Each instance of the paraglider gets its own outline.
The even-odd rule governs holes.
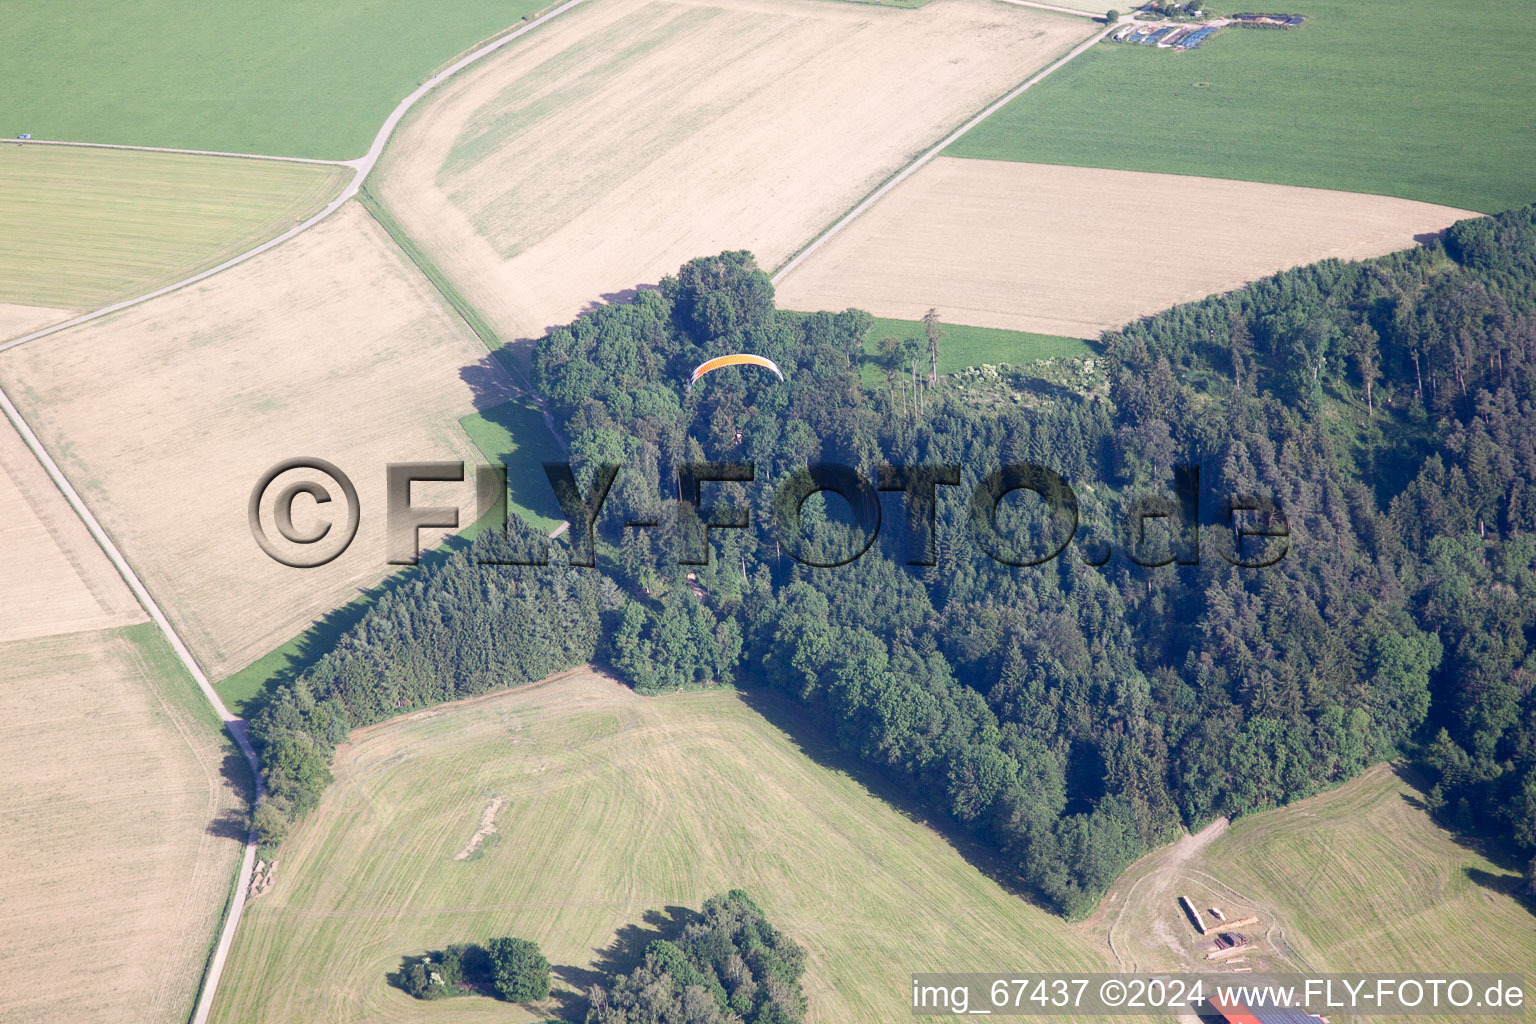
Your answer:
[[[738,353],[713,358],[702,363],[693,370],[688,385],[689,389],[704,375],[719,368],[735,365],[753,365],[765,368],[773,372],[780,380],[784,380],[784,375],[775,362],[765,357],[748,353]]]

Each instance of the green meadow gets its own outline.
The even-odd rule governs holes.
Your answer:
[[[0,137],[30,132],[39,138],[340,159],[360,157],[393,107],[436,69],[476,43],[513,26],[545,5],[546,0],[463,0],[426,4],[403,0],[338,0],[326,3],[284,0],[244,3],[185,0],[127,3],[104,0],[9,0],[0,8],[5,44],[5,73],[0,76]]]
[[[1197,175],[1385,194],[1491,213],[1536,200],[1536,105],[1531,102],[1536,23],[1531,6],[1522,0],[1487,0],[1452,6],[1428,0],[1290,0],[1258,9],[1307,14],[1310,20],[1299,30],[1225,30],[1196,50],[1181,52],[1113,43],[1100,44],[994,115],[946,151],[948,155]]]
[[[532,400],[518,399],[462,418],[460,422],[466,433],[490,464],[506,464],[508,473],[509,512],[545,533],[552,531],[565,521],[541,464],[545,462],[564,461],[564,453],[544,422],[542,412]]]
[[[1085,340],[1049,335],[945,323],[940,343],[939,372],[949,374],[974,366],[1003,363],[1020,365],[1046,358],[1069,356],[1092,356],[1094,352]],[[882,385],[884,377],[880,361],[879,341],[887,337],[921,339],[926,353],[926,333],[921,321],[876,318],[864,341],[864,353],[860,361],[861,378],[868,387]]]
[[[51,146],[0,145],[0,302],[86,310],[167,284],[244,251],[317,212],[340,188],[348,173],[342,168],[311,164]]]

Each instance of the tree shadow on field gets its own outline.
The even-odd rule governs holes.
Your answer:
[[[743,702],[784,733],[801,753],[822,767],[849,777],[861,785],[867,794],[881,801],[909,820],[937,832],[964,860],[1010,894],[1054,916],[1058,913],[1045,904],[1030,890],[1021,885],[1017,871],[1002,854],[981,845],[946,817],[923,806],[916,797],[890,779],[834,745],[823,728],[806,709],[782,693],[762,685],[738,686],[738,692]]]
[[[1530,913],[1536,914],[1536,900],[1527,889],[1527,884],[1523,875],[1503,872],[1496,873],[1470,867],[1465,869],[1465,873],[1471,881],[1482,887],[1509,897],[1521,905]]]
[[[461,535],[454,535],[420,556],[419,565],[400,568],[373,587],[359,590],[351,601],[325,614],[289,644],[236,675],[253,671],[259,665],[265,673],[255,694],[244,700],[239,709],[245,719],[254,719],[271,701],[277,692],[311,669],[326,654],[333,650],[346,632],[356,625],[380,598],[401,587],[414,584],[423,568],[439,565],[471,543]],[[494,422],[512,415],[534,401],[519,387],[514,356],[507,345],[460,369],[460,378],[469,386],[474,410]],[[555,520],[564,518],[541,473],[536,478],[524,472],[525,479],[509,479],[512,499]],[[526,429],[526,416],[500,423],[508,429]],[[548,429],[554,433],[547,416],[538,410]],[[471,467],[465,477],[472,481],[474,471]],[[461,529],[472,525],[461,518]],[[219,683],[221,692],[229,680]],[[530,453],[543,447],[530,446]]]
[[[1424,797],[1431,788],[1430,781],[1411,762],[1397,761],[1392,764],[1393,773],[1420,795],[1401,793],[1401,798],[1413,808],[1426,812],[1437,825],[1445,829],[1458,845],[1483,857],[1500,870],[1493,872],[1474,867],[1465,868],[1464,873],[1470,881],[1489,890],[1509,897],[1536,916],[1536,894],[1531,893],[1525,873],[1528,864],[1503,842],[1493,836],[1469,831],[1433,812]]]
[[[590,968],[567,965],[553,965],[552,975],[577,991],[559,990],[551,993],[551,997],[559,1006],[562,1019],[576,1021],[583,1020],[588,1007],[587,992],[592,985],[607,985],[615,975],[627,973],[643,963],[646,950],[653,941],[679,939],[688,925],[704,920],[699,912],[683,906],[668,906],[660,910],[649,910],[642,914],[642,923],[621,926],[608,946],[592,950],[595,955]]]
[[[238,808],[227,808],[214,817],[208,824],[205,831],[211,837],[234,840],[244,843],[249,833],[249,824],[246,814]]]
[[[633,287],[606,293],[600,293],[598,299],[589,301],[581,310],[579,315],[585,315],[595,311],[607,305],[618,305],[629,304],[643,291],[660,291],[659,283],[639,283]],[[545,331],[556,329],[556,327],[548,327]]]
[[[226,808],[217,813],[209,822],[204,831],[211,836],[244,842],[249,834],[249,818],[244,808],[250,806],[254,796],[253,782],[248,763],[226,734],[219,769],[221,779],[237,797],[240,806]]]
[[[459,376],[471,390],[474,410],[483,413],[498,406],[523,397],[523,390],[518,384],[515,376],[509,374],[504,361],[489,353],[484,357],[460,369]]]
[[[228,741],[223,744],[223,756],[220,763],[220,776],[231,789],[244,803],[249,804],[254,798],[254,789],[249,764],[241,752],[234,745],[232,741]]]
[[[510,499],[516,507],[531,510],[557,523],[565,519],[541,466],[542,462],[559,462],[565,459],[564,441],[557,433],[551,418],[541,404],[519,388],[510,384],[510,373],[497,356],[489,354],[477,363],[461,369],[460,376],[472,389],[474,405],[481,421],[504,432],[507,450],[500,450],[502,440],[487,436],[483,429],[465,425],[482,456],[505,466]]]

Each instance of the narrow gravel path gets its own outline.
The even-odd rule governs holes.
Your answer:
[[[388,117],[364,156],[352,161],[309,161],[350,167],[354,176],[337,196],[320,211],[281,234],[215,266],[163,287],[19,337],[0,345],[1,352],[101,318],[191,285],[243,263],[284,243],[318,224],[355,196],[381,156],[396,126],[415,104],[444,80],[506,46],[520,37],[587,0],[568,0],[553,10],[473,51],[430,78],[400,102]],[[213,154],[240,158],[297,160],[301,159],[245,154]],[[80,144],[33,140],[23,144],[76,145]],[[202,153],[194,150],[159,150],[167,152]],[[115,146],[106,148],[149,149],[145,147]]]
[[[102,149],[218,157],[340,166],[351,166],[355,162],[274,155],[197,150],[193,149],[139,146],[124,144],[98,143],[43,139],[7,139],[7,143],[23,146],[60,146],[64,147]],[[1008,0],[1008,2],[1023,2],[1023,0]]]
[[[0,352],[93,321],[196,283],[259,256],[317,225],[354,197],[380,158],[392,132],[409,110],[438,84],[586,0],[568,0],[553,10],[473,51],[436,74],[401,101],[385,121],[365,155],[353,161],[321,161],[250,154],[233,154],[111,145],[95,147],[332,164],[353,168],[352,180],[322,210],[287,231],[213,267],[166,286],[0,344]],[[0,407],[170,644],[232,736],[251,768],[258,802],[264,794],[258,757],[249,737],[247,723],[228,709],[188,648],[129,563],[59,467],[4,389],[0,386]],[[207,967],[192,1024],[206,1024],[245,904],[256,857],[257,837],[253,831],[248,836],[236,887],[217,945]],[[92,145],[44,140],[27,140],[24,145]]]

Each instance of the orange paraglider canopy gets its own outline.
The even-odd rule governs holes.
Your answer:
[[[781,381],[785,378],[779,367],[771,360],[762,356],[746,353],[738,353],[714,358],[706,361],[693,370],[689,382],[690,389],[703,375],[720,368],[735,365],[755,365],[771,370]]]

